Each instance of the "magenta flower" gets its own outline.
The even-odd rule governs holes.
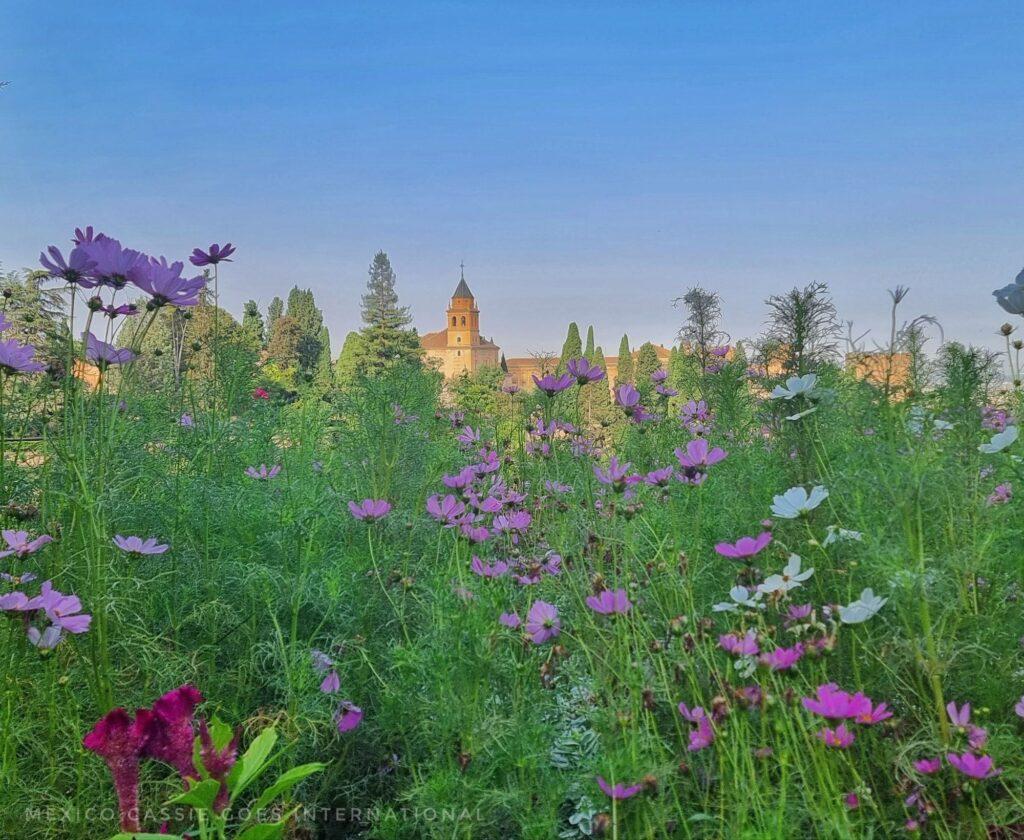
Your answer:
[[[833,683],[821,684],[817,689],[815,698],[802,698],[802,704],[805,709],[826,718],[835,719],[853,718],[865,712],[865,707],[870,713],[871,707],[870,699],[861,694],[853,695],[839,689],[837,685]]]
[[[513,630],[518,629],[522,623],[522,621],[517,614],[504,612],[499,616],[499,622],[503,625]]]
[[[1000,774],[1002,770],[994,767],[991,756],[977,756],[972,753],[968,752],[961,755],[953,753],[947,753],[946,757],[949,764],[961,773],[971,778],[980,780],[994,777]]]
[[[710,719],[705,715],[696,720],[697,728],[689,732],[687,751],[696,752],[702,750],[712,745],[715,740],[715,733]]]
[[[892,717],[893,713],[887,709],[887,703],[883,702],[873,707],[871,699],[859,692],[851,699],[861,707],[853,718],[858,723],[868,725],[873,725],[887,719]]]
[[[117,534],[113,539],[114,544],[120,549],[126,553],[137,556],[148,555],[157,555],[165,553],[169,548],[169,544],[159,544],[156,538],[149,538],[145,540],[137,536],[133,536],[125,537]]]
[[[745,561],[761,552],[772,540],[772,533],[765,531],[755,537],[746,536],[742,537],[733,544],[722,542],[717,544],[713,547],[717,553],[728,558]]]
[[[835,729],[825,727],[817,732],[816,735],[828,748],[847,749],[852,745],[855,739],[854,733],[847,729],[846,724],[841,724]]]
[[[719,636],[719,645],[726,651],[734,655],[741,656],[756,656],[759,652],[759,647],[757,641],[757,635],[755,631],[750,630],[742,638],[734,634],[727,634]]]
[[[584,358],[571,359],[567,364],[567,371],[569,375],[575,378],[577,384],[581,386],[605,379],[605,372],[598,366],[593,364]]]
[[[560,634],[560,623],[557,608],[552,604],[539,600],[533,603],[528,613],[525,628],[534,643],[539,645]]]
[[[557,377],[549,373],[540,379],[534,374],[532,378],[537,388],[545,393],[548,397],[552,397],[570,387],[573,383],[573,377],[568,374],[563,374]]]
[[[35,360],[35,347],[31,345],[24,345],[13,339],[0,340],[0,370],[10,375],[22,373],[37,373],[45,371],[45,365]]]
[[[427,511],[435,520],[444,522],[450,525],[465,512],[465,505],[453,495],[449,494],[443,497],[436,494],[428,498],[426,504]]]
[[[48,535],[41,535],[34,539],[30,539],[28,531],[18,531],[7,529],[0,531],[0,535],[7,544],[8,548],[0,552],[0,558],[12,555],[23,557],[35,552],[45,545],[53,541],[52,537]]]
[[[117,348],[113,345],[98,339],[90,332],[86,340],[86,359],[95,364],[103,371],[110,366],[122,365],[133,361],[137,358],[137,354],[129,348]]]
[[[98,284],[90,277],[90,273],[96,266],[96,262],[89,257],[87,250],[80,246],[73,248],[66,262],[58,247],[49,246],[47,250],[49,257],[40,252],[40,262],[52,278],[62,280],[71,285],[77,285],[83,288],[92,288]]]
[[[139,709],[133,720],[123,708],[115,708],[97,722],[83,740],[84,747],[102,757],[110,770],[118,799],[121,829],[126,832],[140,832],[138,798],[139,762],[147,740],[153,713],[147,709]]]
[[[930,775],[941,771],[941,757],[938,756],[930,759],[920,759],[913,762],[914,768],[920,773],[926,775]]]
[[[498,560],[491,564],[484,563],[480,558],[474,555],[471,561],[471,570],[476,574],[482,577],[489,578],[497,578],[506,574],[509,567],[505,561]]]
[[[145,747],[145,754],[174,767],[183,778],[197,776],[193,763],[193,748],[194,736],[193,723],[195,707],[205,699],[196,687],[185,684],[164,694],[153,703],[150,736]]]
[[[860,802],[859,797],[856,792],[847,792],[843,797],[843,802],[846,807],[851,810],[855,810],[860,807]]]
[[[348,507],[352,516],[358,520],[371,522],[379,520],[385,517],[392,510],[392,505],[387,500],[379,499],[370,499],[368,498],[357,504],[353,501],[348,501]]]
[[[681,701],[677,707],[682,717],[688,721],[696,724],[700,719],[706,717],[706,712],[702,707],[698,706],[691,708]]]
[[[359,726],[363,718],[364,714],[363,710],[349,701],[344,699],[341,703],[335,715],[335,720],[338,731],[342,734],[353,730]]]
[[[237,760],[240,735],[240,730],[236,730],[231,740],[223,747],[218,749],[212,739],[207,722],[203,719],[199,719],[200,759],[203,767],[210,777],[221,783],[213,804],[214,813],[220,813],[229,805],[230,793],[227,782],[229,775]]]
[[[628,799],[635,795],[642,790],[643,784],[637,784],[628,786],[618,783],[613,786],[609,784],[602,776],[597,775],[596,780],[599,787],[604,794],[614,800],[623,800]]]
[[[606,615],[628,613],[633,606],[628,597],[625,589],[609,590],[605,589],[598,595],[590,596],[585,599],[586,604],[595,612]]]
[[[251,478],[255,480],[270,480],[277,476],[281,470],[281,465],[275,465],[268,469],[265,464],[261,464],[259,468],[251,466],[246,469],[245,473]]]
[[[759,663],[773,671],[789,670],[797,664],[804,654],[805,649],[803,643],[798,643],[790,648],[780,647],[770,652],[761,654],[759,658]]]
[[[198,248],[194,249],[189,259],[192,264],[198,267],[209,265],[215,265],[222,261],[231,261],[230,257],[236,250],[231,243],[226,243],[223,247],[216,243],[211,245],[205,252]]]

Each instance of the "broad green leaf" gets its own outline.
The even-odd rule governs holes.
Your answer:
[[[251,743],[245,753],[236,763],[229,776],[228,783],[231,794],[231,799],[233,802],[263,770],[267,763],[268,758],[277,740],[276,728],[270,727],[259,734]]]
[[[284,820],[271,824],[260,824],[254,825],[246,829],[237,836],[236,840],[279,840],[283,837],[286,824]]]
[[[297,766],[283,773],[273,784],[266,788],[253,805],[251,810],[258,811],[267,806],[278,797],[290,789],[305,778],[324,769],[326,765],[318,762]]]
[[[170,799],[171,803],[191,805],[195,809],[212,810],[213,802],[220,788],[220,782],[214,779],[208,779],[199,782],[193,783],[188,790]]]

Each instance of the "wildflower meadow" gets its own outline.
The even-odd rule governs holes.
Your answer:
[[[265,322],[255,305],[239,321],[218,304],[245,251],[219,242],[178,261],[146,255],[86,226],[68,243],[44,248],[37,270],[5,277],[0,304],[0,633],[0,836],[12,838],[527,838],[1011,838],[1024,836],[1024,611],[1020,341],[1024,272],[986,303],[1007,347],[1002,356],[947,340],[927,317],[903,319],[908,290],[891,293],[892,336],[869,377],[839,364],[839,324],[826,287],[817,283],[768,299],[766,334],[741,342],[722,334],[719,295],[694,288],[681,300],[682,333],[666,364],[642,350],[610,383],[603,355],[572,326],[565,351],[522,388],[493,368],[447,382],[423,357],[389,271],[371,271],[360,330],[335,362],[311,296],[299,290]]]

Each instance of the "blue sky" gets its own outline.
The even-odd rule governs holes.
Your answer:
[[[264,304],[295,284],[314,289],[336,343],[358,323],[358,301],[374,251],[388,250],[420,332],[438,329],[461,262],[483,311],[482,326],[510,355],[560,347],[568,320],[595,324],[599,340],[611,354],[621,335],[669,343],[680,320],[668,302],[696,283],[721,292],[727,328],[738,338],[760,331],[766,295],[817,279],[830,283],[843,317],[883,338],[889,287],[911,286],[906,313],[932,312],[956,339],[999,346],[992,333],[1004,319],[989,295],[1024,266],[1024,8],[1020,2],[704,2],[646,3],[264,2],[67,3],[7,0],[0,44],[0,147],[0,262],[7,270],[31,264],[44,244],[67,241],[74,226],[90,223],[142,250],[181,259],[195,246],[231,240],[238,258],[222,276],[223,300],[236,313],[250,296]]]

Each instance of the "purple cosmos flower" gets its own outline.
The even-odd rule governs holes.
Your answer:
[[[130,349],[126,348],[119,349],[114,346],[96,338],[93,334],[89,333],[87,337],[86,358],[103,370],[110,366],[125,364],[134,361],[138,355]]]
[[[511,396],[514,395],[520,391],[520,387],[514,383],[508,383],[503,385],[501,389],[503,392]]]
[[[1024,718],[1024,695],[1022,695],[1018,703],[1014,707],[1014,711],[1019,717]]]
[[[48,535],[43,535],[31,540],[27,531],[18,531],[6,529],[0,532],[0,535],[7,544],[8,548],[0,552],[0,558],[12,555],[23,557],[35,552],[45,545],[53,541],[52,537]]]
[[[497,578],[506,574],[509,567],[505,561],[498,560],[491,564],[484,563],[480,558],[474,555],[471,562],[471,570],[476,574],[482,577],[489,578]]]
[[[949,764],[961,773],[971,778],[980,780],[994,777],[1000,774],[1002,770],[994,767],[991,756],[977,756],[972,753],[968,752],[961,755],[953,753],[947,753],[946,757]]]
[[[42,651],[53,650],[58,645],[62,638],[62,630],[55,625],[51,625],[40,631],[36,626],[31,626],[27,629],[26,633],[28,640],[33,646]]]
[[[333,667],[335,663],[332,658],[322,651],[318,649],[311,649],[311,655],[312,663],[314,668],[318,673],[322,673]]]
[[[510,532],[526,533],[532,522],[532,517],[530,513],[526,511],[512,511],[507,514],[503,514],[495,517],[493,521],[493,528],[495,533]]]
[[[673,467],[666,467],[650,471],[644,478],[644,482],[649,485],[654,486],[664,487],[668,485],[675,472]]]
[[[71,240],[73,244],[78,245],[91,242],[98,237],[104,237],[104,234],[94,234],[93,226],[89,225],[85,229],[77,228],[75,230],[74,236]]]
[[[339,733],[343,734],[353,730],[358,727],[362,720],[364,715],[363,710],[346,699],[340,705],[335,715],[336,725]]]
[[[971,712],[971,704],[965,703],[962,707],[958,708],[955,702],[950,701],[946,706],[946,710],[951,723],[956,726],[961,727],[966,727],[970,724]]]
[[[784,623],[787,627],[794,623],[800,622],[810,617],[813,612],[813,605],[808,603],[803,605],[790,605],[787,609],[786,617]]]
[[[539,600],[533,603],[528,613],[525,628],[534,643],[539,645],[560,634],[560,623],[557,608],[552,604]]]
[[[565,390],[573,384],[573,378],[568,373],[557,377],[551,374],[547,374],[542,379],[533,374],[532,378],[537,388],[545,393],[548,397],[552,397],[558,393]]]
[[[733,544],[724,542],[716,544],[714,548],[717,553],[728,558],[745,561],[761,552],[772,541],[772,533],[765,531],[755,537],[746,536],[742,537]]]
[[[791,669],[797,664],[804,654],[805,650],[803,643],[798,643],[790,648],[780,647],[770,652],[764,653],[759,657],[759,663],[773,671],[782,671]]]
[[[190,307],[198,305],[201,292],[205,289],[207,278],[201,275],[191,278],[185,278],[180,275],[185,265],[180,262],[169,263],[162,257],[158,260],[150,258],[140,263],[134,270],[131,278],[139,288],[148,293],[151,298],[149,305],[154,308],[170,305],[180,307]]]
[[[665,397],[672,397],[677,396],[679,392],[675,389],[669,386],[662,384],[658,384],[655,388],[656,393]]]
[[[640,407],[640,395],[636,388],[630,383],[625,383],[615,388],[615,401],[627,415],[633,415]]]
[[[91,615],[81,613],[82,605],[80,599],[73,594],[67,595],[52,588],[52,582],[48,580],[42,583],[40,594],[29,601],[28,609],[42,610],[53,625],[69,633],[76,634],[86,633],[91,622]]]
[[[336,670],[330,669],[327,673],[319,687],[320,692],[325,693],[334,693],[340,691],[340,679]]]
[[[226,243],[223,247],[216,243],[211,245],[205,252],[198,248],[194,249],[189,259],[192,264],[198,267],[209,265],[215,265],[222,261],[233,261],[229,258],[236,250],[231,243]]]
[[[914,768],[920,773],[926,775],[930,775],[941,771],[941,755],[930,759],[920,759],[913,762]]]
[[[169,548],[169,544],[159,544],[156,538],[149,538],[145,540],[137,536],[130,536],[126,537],[119,535],[115,535],[113,539],[114,544],[120,549],[126,553],[137,556],[150,555],[159,555],[165,553]]]
[[[0,370],[11,375],[22,373],[37,373],[45,371],[45,365],[35,360],[35,347],[31,345],[24,345],[13,339],[0,340]]]
[[[1013,499],[1012,485],[1008,482],[997,485],[994,489],[992,493],[987,497],[986,502],[988,506],[993,506],[1005,504]]]
[[[730,349],[729,345],[723,345],[725,346],[720,346],[709,349],[710,354],[717,357],[722,358],[726,357]]]
[[[517,614],[504,612],[499,616],[499,622],[503,625],[513,630],[517,629],[521,626],[522,621]]]
[[[605,615],[616,614],[624,614],[629,612],[633,605],[628,598],[626,590],[621,588],[613,591],[605,589],[598,595],[590,596],[585,599],[586,605],[596,612]]]
[[[261,464],[258,469],[252,466],[248,467],[245,472],[250,478],[258,480],[268,480],[272,479],[280,473],[282,467],[278,464],[271,467],[269,470],[265,464]]]
[[[815,734],[827,747],[839,749],[847,749],[853,744],[855,737],[853,733],[847,728],[845,724],[841,724],[834,729],[825,726]]]
[[[0,310],[0,332],[10,328],[11,324],[6,318],[3,312]]]
[[[183,413],[179,419],[179,425],[184,428],[195,428],[195,423],[194,418],[189,413]]]
[[[713,465],[727,458],[727,452],[718,447],[712,449],[705,438],[697,438],[687,443],[685,451],[680,448],[675,449],[675,454],[681,466],[685,468],[698,469]]]
[[[691,400],[680,409],[680,419],[684,427],[693,434],[698,436],[706,434],[710,431],[713,417],[709,411],[706,402]]]
[[[392,505],[387,500],[379,499],[371,499],[367,498],[358,504],[352,501],[348,501],[348,507],[352,516],[358,520],[371,522],[379,520],[385,517],[392,510]]]
[[[81,243],[75,250],[81,249],[87,260],[91,262],[90,275],[97,285],[107,286],[117,289],[123,288],[129,281],[138,283],[133,274],[138,268],[146,263],[148,258],[139,251],[122,248],[120,241],[101,234],[91,241]]]
[[[605,795],[615,800],[623,800],[628,799],[635,795],[642,790],[643,784],[637,784],[628,786],[618,783],[612,786],[601,776],[597,774],[596,779],[598,786]]]
[[[669,373],[663,369],[659,369],[651,373],[650,378],[651,382],[657,385],[666,381]]]
[[[741,656],[756,656],[759,652],[759,648],[757,640],[757,635],[755,631],[750,630],[742,638],[735,634],[727,634],[719,636],[719,645],[726,651],[734,655]]]
[[[714,729],[710,720],[705,714],[695,720],[697,728],[690,731],[689,736],[688,751],[695,752],[699,751],[711,746],[715,740],[715,734]]]
[[[450,525],[465,512],[465,505],[453,495],[449,494],[443,498],[436,494],[428,498],[426,504],[427,511],[435,520],[444,522]]]
[[[617,457],[613,455],[610,459],[607,469],[602,469],[598,465],[594,465],[594,474],[600,483],[612,486],[617,491],[624,489],[627,483],[627,478],[628,472],[631,466],[629,462],[622,464],[618,461]]]
[[[12,612],[24,612],[29,610],[30,600],[25,593],[18,591],[11,591],[0,596],[0,610]]]
[[[49,273],[50,277],[63,280],[69,284],[81,286],[83,288],[92,288],[98,284],[90,278],[90,272],[96,267],[96,263],[89,255],[86,249],[81,246],[73,248],[66,262],[58,247],[48,246],[49,259],[46,254],[40,253],[40,263]]]
[[[139,313],[139,309],[134,303],[127,303],[116,306],[112,304],[105,305],[101,305],[98,310],[103,312],[112,319],[121,316],[133,316]]]
[[[570,360],[567,364],[567,371],[569,375],[575,378],[577,384],[580,386],[605,379],[605,372],[598,366],[593,364],[583,357]]]

